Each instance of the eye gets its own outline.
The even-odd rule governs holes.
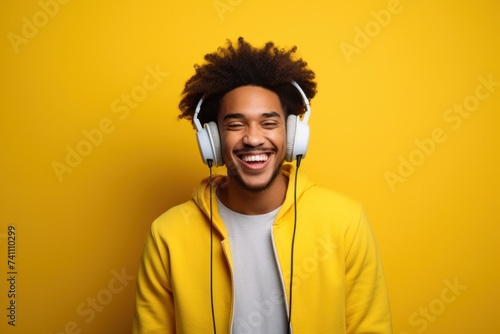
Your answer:
[[[262,122],[262,126],[266,129],[273,129],[277,127],[278,125],[278,123],[274,121],[267,121],[263,123]]]
[[[244,125],[243,123],[239,122],[232,122],[225,125],[226,129],[235,131],[241,129]]]

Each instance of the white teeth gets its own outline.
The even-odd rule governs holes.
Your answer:
[[[267,161],[268,157],[267,155],[247,155],[243,156],[243,161],[248,162],[263,161]]]

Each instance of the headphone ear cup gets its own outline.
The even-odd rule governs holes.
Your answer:
[[[285,159],[289,162],[293,161],[293,152],[296,133],[297,116],[295,115],[289,115],[287,119],[287,129],[286,127],[287,135],[286,155]]]
[[[202,158],[203,163],[207,164],[210,159],[215,166],[222,166],[224,163],[222,158],[220,138],[217,125],[215,122],[211,122],[204,124],[204,127],[196,133],[197,137],[198,144]]]
[[[221,142],[217,124],[215,122],[211,121],[205,125],[207,131],[208,131],[210,139],[211,139],[211,146],[213,154],[213,162],[215,166],[223,166],[224,162],[222,157]]]
[[[196,132],[197,141],[198,145],[202,158],[203,163],[206,165],[208,160],[214,160],[213,157],[213,153],[211,147],[210,139],[209,134],[206,128],[202,128],[202,129]]]
[[[297,159],[295,158],[300,155],[304,158],[307,152],[308,145],[310,133],[309,125],[301,121],[299,117],[295,115],[289,115],[287,119],[287,139],[286,160],[290,162]]]

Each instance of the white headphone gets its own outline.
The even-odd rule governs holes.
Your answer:
[[[296,115],[289,115],[287,118],[287,134],[286,161],[290,162],[297,159],[297,156],[305,157],[307,151],[310,133],[310,129],[307,123],[311,112],[309,100],[299,85],[293,80],[291,85],[295,86],[301,95],[306,111],[301,119]],[[202,126],[198,118],[199,113],[203,102],[202,96],[196,107],[193,119],[197,132],[197,139],[203,162],[207,164],[210,159],[215,166],[224,166],[221,150],[221,143],[217,124],[213,121],[206,123]]]

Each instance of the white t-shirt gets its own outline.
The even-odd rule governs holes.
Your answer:
[[[248,334],[252,333],[265,334],[274,334],[287,333],[288,320],[282,282],[272,242],[272,227],[279,209],[262,215],[244,215],[230,210],[218,200],[219,212],[228,232],[234,271],[233,275],[234,285],[234,308],[232,334]]]

